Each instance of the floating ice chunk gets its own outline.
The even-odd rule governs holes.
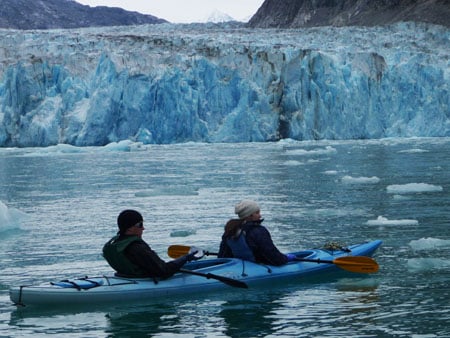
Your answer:
[[[379,217],[375,220],[371,220],[367,221],[366,225],[417,225],[420,223],[416,220],[410,219],[394,220],[390,220],[382,216],[377,216]]]
[[[170,237],[188,237],[188,236],[196,234],[196,231],[192,229],[188,229],[190,230],[179,230],[173,231],[170,233]]]
[[[320,148],[309,150],[304,149],[288,150],[287,153],[289,155],[312,156],[310,155],[323,155],[332,154],[337,152],[336,149],[330,146],[326,146],[325,148]]]
[[[178,187],[176,188],[158,188],[141,191],[136,192],[135,195],[137,197],[145,197],[166,196],[195,196],[199,194],[198,189],[194,188],[186,187]]]
[[[417,148],[413,148],[415,149],[411,149],[399,151],[399,153],[424,153],[429,152],[428,150]]]
[[[36,157],[53,156],[57,156],[63,154],[71,154],[84,153],[90,151],[85,147],[80,147],[67,144],[58,144],[53,146],[34,148],[26,148],[27,153],[24,154],[25,157]]]
[[[409,244],[410,247],[414,250],[420,251],[421,250],[429,250],[446,248],[450,248],[450,240],[446,240],[435,238],[422,238],[418,240],[412,240]]]
[[[342,178],[342,182],[344,183],[351,184],[375,184],[379,182],[380,180],[379,178],[375,176],[371,177],[354,177],[346,175]]]
[[[397,194],[395,195],[393,195],[393,199],[396,200],[407,200],[411,199],[411,197],[403,195]]]
[[[136,143],[130,140],[123,140],[123,141],[108,143],[110,144],[105,145],[102,149],[106,151],[118,151],[127,152],[138,149],[142,144],[141,142]]]
[[[328,170],[324,172],[324,174],[329,175],[337,175],[338,172],[335,170]]]
[[[15,208],[10,208],[1,201],[0,202],[0,232],[18,228],[20,228],[20,224],[22,220],[27,219],[28,215]]]
[[[80,147],[74,146],[67,144],[57,144],[57,145],[44,148],[40,148],[41,152],[52,153],[65,153],[63,154],[72,153],[78,153],[85,152],[86,150]]]
[[[446,269],[450,268],[450,262],[448,259],[436,258],[411,258],[413,259],[408,259],[407,264],[408,269],[412,271],[418,272],[420,271],[421,272],[433,270],[439,270]]]
[[[304,163],[299,161],[291,160],[290,160],[283,163],[287,166],[294,166],[303,165]]]
[[[430,184],[422,183],[408,183],[410,184],[396,185],[390,185],[386,188],[388,193],[403,194],[411,193],[424,192],[438,192],[443,190],[444,189],[440,186]]]

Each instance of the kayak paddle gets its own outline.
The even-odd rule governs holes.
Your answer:
[[[330,264],[334,264],[340,268],[347,271],[358,273],[374,273],[378,271],[379,267],[377,262],[373,259],[369,257],[363,256],[344,256],[329,260],[314,259],[298,258],[294,259],[298,261],[320,263]],[[171,245],[168,249],[168,255],[172,258],[176,258],[180,257],[189,253],[192,248],[195,249],[194,250],[198,248],[192,247],[180,245]],[[203,251],[205,255],[217,255],[217,253],[212,253],[207,251]]]
[[[343,256],[330,260],[313,259],[295,258],[296,261],[310,262],[321,263],[334,264],[340,268],[347,271],[358,273],[374,273],[378,271],[379,267],[377,262],[373,259],[369,257],[363,256]]]
[[[217,257],[218,253],[213,253],[194,247],[187,246],[181,245],[170,245],[168,249],[168,253],[169,257],[174,258],[178,258],[185,255],[197,250],[199,251],[203,251],[203,254],[208,256],[209,255],[213,255]]]
[[[182,268],[182,269],[178,270],[183,273],[195,275],[204,277],[208,279],[215,279],[233,287],[244,288],[248,288],[247,284],[241,281],[235,279],[222,276],[209,273],[203,273]]]
[[[195,275],[204,277],[208,279],[215,279],[233,287],[244,288],[248,288],[247,284],[241,281],[235,279],[209,273],[203,273],[195,271],[181,268],[183,269],[178,270],[183,273]],[[173,245],[168,248],[168,253],[169,257],[174,258],[178,258],[187,254],[194,251],[200,251],[202,250],[195,247],[191,247],[179,245]],[[203,255],[218,255],[215,253],[203,252]]]

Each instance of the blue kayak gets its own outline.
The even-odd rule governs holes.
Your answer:
[[[151,278],[126,278],[113,275],[106,276],[76,278],[44,283],[39,285],[31,285],[15,286],[10,289],[10,299],[14,304],[27,306],[42,305],[75,305],[150,301],[170,296],[193,294],[197,297],[203,293],[232,287],[245,288],[252,288],[267,282],[300,281],[304,277],[324,272],[338,271],[343,269],[355,272],[370,273],[374,266],[370,258],[382,243],[380,239],[337,249],[315,249],[293,252],[299,260],[280,266],[270,266],[234,258],[203,259],[186,264],[181,271],[170,278],[163,280],[155,280]],[[367,265],[367,271],[364,270]]]

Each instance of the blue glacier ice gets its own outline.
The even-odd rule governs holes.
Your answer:
[[[273,141],[286,138],[301,140],[336,139],[365,139],[391,137],[450,137],[449,73],[450,69],[450,33],[448,28],[424,24],[403,23],[385,27],[326,27],[290,30],[272,29],[248,29],[228,24],[155,25],[35,31],[0,30],[0,147],[22,147],[67,144],[78,146],[102,145],[123,140],[151,143]]]

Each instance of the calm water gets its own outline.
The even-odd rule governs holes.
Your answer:
[[[450,337],[450,139],[441,139],[424,139],[336,142],[287,142],[256,144],[194,144],[155,146],[122,145],[94,148],[55,147],[34,149],[0,149],[0,337],[55,335],[70,337],[328,337]],[[77,276],[107,274],[111,271],[100,255],[102,246],[116,231],[115,219],[121,210],[132,207],[141,211],[147,224],[144,237],[163,258],[167,259],[167,246],[174,244],[194,245],[213,251],[217,250],[224,222],[233,216],[233,205],[243,198],[251,198],[260,202],[265,223],[278,247],[284,252],[321,246],[330,240],[348,244],[374,239],[385,241],[375,257],[380,265],[379,274],[364,276],[348,273],[305,280],[294,280],[286,285],[246,290],[231,289],[221,293],[173,298],[144,305],[128,304],[80,309],[18,309],[9,302],[8,290],[10,286],[37,283]]]

